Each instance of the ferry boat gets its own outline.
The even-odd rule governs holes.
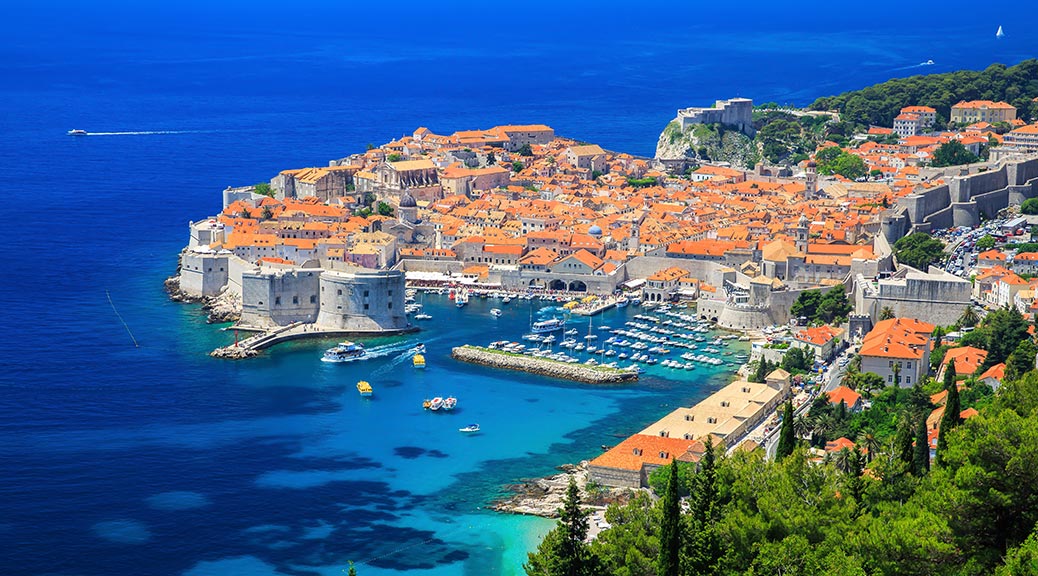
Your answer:
[[[369,383],[365,381],[359,381],[356,386],[356,387],[361,397],[371,397],[373,393],[373,389]]]
[[[448,411],[452,410],[456,407],[457,403],[457,399],[453,397],[448,397],[443,400],[442,408]]]
[[[502,310],[497,308],[494,308],[490,310],[490,314],[495,317],[500,317],[502,314]]]
[[[366,352],[363,345],[349,341],[345,341],[332,348],[327,350],[322,358],[322,361],[336,363],[349,362],[362,359],[366,357]]]
[[[479,424],[475,423],[459,429],[459,432],[468,433],[472,433],[479,432],[480,428]]]
[[[553,319],[535,322],[531,326],[531,332],[536,333],[543,333],[557,331],[563,329],[565,326],[565,321],[557,318],[551,318]]]
[[[72,129],[67,132],[68,135],[77,136],[84,136],[88,135],[88,132],[84,130],[78,129]]]
[[[419,369],[424,369],[426,366],[426,362],[423,354],[415,354],[413,357],[413,364],[414,368]]]

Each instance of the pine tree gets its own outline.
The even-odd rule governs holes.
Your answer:
[[[928,436],[925,418],[918,425],[913,456],[913,470],[916,475],[920,477],[926,474],[930,468],[929,451]]]
[[[909,419],[904,419],[899,427],[895,441],[895,449],[899,459],[906,465],[908,470],[912,470],[914,465],[914,454],[913,441],[914,433]]]
[[[600,572],[598,559],[592,553],[585,542],[589,527],[588,512],[580,507],[580,499],[579,490],[571,476],[558,523],[544,538],[536,550],[528,555],[528,561],[523,568],[529,576],[593,576]]]
[[[756,371],[753,377],[753,382],[760,383],[764,383],[768,374],[770,370],[770,363],[766,359],[762,357],[758,363]]]
[[[793,429],[793,411],[791,402],[787,401],[784,408],[783,417],[779,434],[778,444],[776,450],[776,460],[780,460],[791,454],[795,447],[795,437]]]
[[[677,460],[672,459],[670,466],[669,482],[662,503],[662,517],[659,536],[660,546],[656,566],[658,576],[679,576],[680,570],[681,523],[678,466]]]
[[[951,432],[961,421],[961,402],[956,379],[956,372],[953,360],[947,364],[943,381],[947,394],[944,411],[940,421],[938,437],[936,460],[938,465],[942,464],[942,453],[946,445],[946,434]]]
[[[712,572],[715,565],[722,555],[723,551],[720,546],[714,526],[719,510],[718,495],[716,479],[717,471],[716,453],[710,436],[705,439],[705,451],[698,464],[699,468],[694,478],[694,485],[691,508],[686,571],[692,574],[707,574]]]
[[[350,563],[349,561],[349,566],[347,576],[357,576],[357,574],[356,570],[352,561]]]

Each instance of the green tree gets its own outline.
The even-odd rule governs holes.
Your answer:
[[[1033,215],[1038,214],[1038,198],[1030,198],[1023,201],[1021,205],[1021,213],[1028,215]]]
[[[389,204],[380,200],[377,205],[377,213],[382,216],[392,216],[394,212],[393,207]]]
[[[881,310],[879,316],[879,321],[895,318],[895,314],[893,309],[888,306],[884,306]]]
[[[392,153],[387,156],[387,161],[392,163],[395,162],[401,161],[403,158],[401,154],[397,153]]]
[[[599,573],[600,565],[597,558],[585,542],[589,527],[588,512],[581,508],[579,490],[571,476],[558,523],[545,537],[539,545],[536,551],[528,554],[528,562],[523,566],[528,576],[593,576]]]
[[[838,145],[820,150],[816,156],[817,169],[820,174],[838,174],[852,180],[860,178],[866,174],[868,169],[863,160],[859,157],[844,151]]]
[[[273,212],[269,205],[264,205],[259,219],[264,220],[269,220],[273,218]]]
[[[762,356],[757,364],[757,367],[751,381],[757,383],[764,383],[768,374],[773,369],[769,361]]]
[[[791,374],[795,374],[808,372],[813,368],[814,360],[814,352],[812,349],[802,348],[795,346],[791,346],[783,356],[780,366],[785,370]]]
[[[988,314],[985,325],[990,331],[986,348],[989,352],[983,364],[982,369],[1004,362],[1025,338],[1029,338],[1028,331],[1028,323],[1015,306],[1008,306]]]
[[[897,458],[910,469],[914,469],[914,449],[913,442],[915,433],[911,424],[911,420],[907,417],[903,417],[899,426],[894,442]]]
[[[962,326],[967,327],[974,327],[979,322],[980,318],[976,311],[972,305],[967,305],[957,322]]]
[[[873,169],[869,171],[869,176],[870,176],[872,180],[879,180],[883,175],[883,174],[882,170],[877,169]]]
[[[249,219],[253,217],[252,216],[250,212],[247,208],[243,208],[239,213],[239,218],[245,219]]]
[[[946,435],[961,423],[961,402],[956,377],[956,370],[954,361],[949,361],[945,369],[943,384],[947,394],[944,411],[940,421],[938,434],[936,460],[938,465],[943,465],[942,454],[947,447]]]
[[[522,162],[518,161],[514,161],[512,164],[512,170],[517,173],[523,170],[525,166],[524,166]]]
[[[486,157],[486,161],[487,165],[491,165],[496,164],[497,160],[495,155],[493,151],[492,151],[488,153]]]
[[[930,465],[928,437],[926,423],[925,419],[922,419],[916,428],[915,444],[913,454],[913,471],[916,476],[921,477],[929,471]]]
[[[357,576],[357,574],[356,570],[352,561],[350,561],[349,564],[348,569],[347,576]]]
[[[720,504],[717,481],[718,464],[716,451],[710,436],[706,436],[704,453],[699,462],[699,470],[695,476],[691,507],[689,537],[686,548],[687,570],[695,574],[711,574],[723,553],[718,536],[716,524],[720,511]]]
[[[677,463],[676,459],[672,459],[669,469],[669,479],[662,503],[662,517],[660,527],[660,540],[659,554],[657,558],[657,576],[680,576],[681,522],[680,499],[679,486],[680,482]]]
[[[1036,346],[1031,338],[1024,338],[1009,356],[1006,361],[1006,365],[1004,373],[1004,380],[1015,380],[1021,377],[1026,373],[1035,369],[1035,360],[1038,355],[1038,346]]]
[[[1038,533],[1034,532],[1021,544],[1009,550],[1006,556],[1004,565],[996,569],[995,576],[1038,576]]]
[[[943,258],[944,252],[944,247],[943,243],[924,232],[917,232],[901,238],[894,245],[894,252],[898,262],[926,272],[930,264],[935,264]]]
[[[886,383],[882,377],[872,372],[857,372],[850,376],[845,380],[847,385],[859,393],[866,397],[870,397],[876,392],[885,388]]]
[[[989,234],[984,236],[977,240],[976,245],[977,250],[981,251],[985,251],[994,248],[996,242],[994,237]]]
[[[795,437],[793,429],[793,410],[791,401],[787,401],[783,410],[783,415],[775,456],[776,460],[780,460],[792,454],[795,447]]]
[[[269,183],[265,182],[259,182],[254,187],[254,193],[270,197],[274,197],[274,192],[271,187]]]
[[[517,151],[519,155],[528,157],[534,155],[530,144],[523,144]]]
[[[664,496],[669,486],[669,476],[671,472],[670,465],[658,467],[649,474],[648,483],[654,494],[660,496]],[[690,494],[696,467],[692,463],[686,462],[678,462],[677,468],[679,476],[679,496],[684,497]]]
[[[659,553],[658,528],[661,522],[659,511],[649,494],[644,491],[637,491],[627,504],[610,504],[605,513],[605,517],[611,528],[600,533],[591,545],[593,555],[601,560],[603,573],[618,576],[656,576],[656,559]]]
[[[974,163],[980,160],[978,156],[967,149],[958,140],[952,140],[941,145],[934,151],[933,158],[931,165],[935,167],[943,167]]]

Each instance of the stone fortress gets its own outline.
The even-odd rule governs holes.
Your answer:
[[[677,110],[677,120],[682,130],[697,124],[721,124],[735,127],[745,134],[752,137],[754,133],[752,118],[753,106],[753,100],[745,98],[734,98],[726,100],[717,100],[712,108],[691,107]]]

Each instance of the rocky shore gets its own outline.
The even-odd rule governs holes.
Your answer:
[[[630,371],[580,364],[571,364],[552,360],[502,352],[474,346],[461,346],[452,349],[452,357],[457,360],[484,366],[527,372],[555,378],[594,384],[616,384],[638,380],[638,373]]]
[[[508,486],[507,491],[514,493],[509,497],[491,504],[492,509],[499,512],[516,514],[533,515],[549,518],[557,518],[568,488],[569,480],[573,478],[581,493],[581,501],[590,506],[603,506],[623,499],[631,493],[630,489],[589,486],[588,462],[584,461],[576,466],[567,464],[559,467],[562,472],[548,477],[525,480],[518,484]]]
[[[217,349],[210,353],[211,357],[222,359],[229,359],[234,360],[250,358],[258,355],[259,351],[249,348],[231,345]]]
[[[242,305],[239,297],[225,288],[223,292],[216,296],[199,297],[186,293],[181,289],[179,271],[164,281],[164,286],[171,300],[175,302],[192,303],[200,303],[208,316],[207,323],[220,323],[235,322],[241,318]]]

